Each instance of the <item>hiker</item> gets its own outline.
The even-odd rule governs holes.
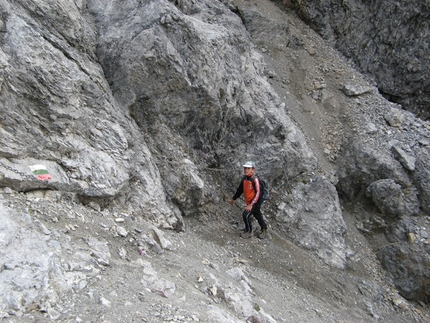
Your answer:
[[[260,233],[256,236],[261,239],[265,238],[267,234],[267,227],[260,209],[261,205],[259,200],[262,193],[260,189],[260,180],[255,174],[255,165],[252,161],[248,161],[243,165],[244,171],[244,175],[238,188],[232,199],[227,201],[232,205],[234,205],[236,199],[240,197],[243,193],[245,198],[246,206],[242,214],[243,220],[245,224],[245,228],[241,235],[242,238],[252,238],[252,214],[256,218],[261,228]]]

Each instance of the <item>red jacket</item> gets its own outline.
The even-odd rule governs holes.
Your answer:
[[[242,180],[234,196],[233,195],[233,200],[235,200],[241,196],[243,193],[244,195],[245,201],[247,205],[251,205],[253,206],[257,203],[259,199],[261,194],[260,189],[260,182],[258,178],[259,177],[252,176],[254,177],[247,177],[245,176]]]

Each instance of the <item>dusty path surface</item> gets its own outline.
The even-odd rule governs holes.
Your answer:
[[[419,304],[403,303],[393,287],[384,282],[384,275],[365,240],[352,224],[353,218],[348,219],[347,242],[354,246],[347,270],[339,270],[327,267],[316,256],[286,240],[273,222],[268,219],[270,235],[262,241],[256,237],[241,239],[238,231],[242,226],[239,207],[219,205],[218,212],[208,213],[198,218],[187,218],[185,232],[155,230],[147,221],[123,214],[121,223],[113,210],[100,212],[79,204],[54,200],[37,192],[26,194],[10,193],[2,195],[2,203],[6,208],[13,207],[12,216],[18,221],[24,218],[23,227],[27,230],[43,231],[48,245],[54,247],[65,276],[79,274],[73,282],[73,288],[61,295],[51,309],[34,308],[24,316],[4,318],[5,322],[232,322],[338,322],[429,322],[429,312]],[[94,241],[104,242],[108,249],[104,256],[94,250]],[[118,222],[128,235],[118,235]],[[156,238],[148,239],[154,233]],[[79,256],[85,263],[78,261]]]

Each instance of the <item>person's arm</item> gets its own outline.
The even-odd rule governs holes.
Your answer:
[[[251,208],[258,202],[261,194],[260,189],[260,182],[258,177],[255,177],[254,182],[253,180],[254,191],[255,189],[255,194],[254,198],[250,204]]]
[[[233,205],[235,202],[235,200],[241,196],[243,192],[243,180],[241,180],[240,184],[237,189],[236,192],[232,198],[232,199],[229,200],[229,203]]]

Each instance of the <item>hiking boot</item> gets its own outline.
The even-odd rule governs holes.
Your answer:
[[[267,234],[267,229],[262,229],[258,235],[256,236],[260,239],[264,239],[266,238],[268,233]]]
[[[252,237],[252,232],[243,232],[239,235],[243,238],[246,239],[248,239]]]

